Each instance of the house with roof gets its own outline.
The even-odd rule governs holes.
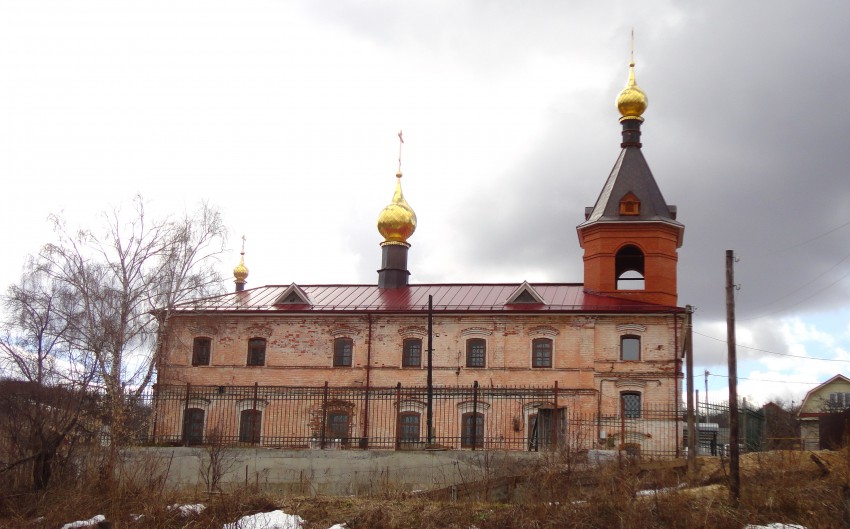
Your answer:
[[[343,285],[281,284],[245,289],[248,272],[243,255],[234,271],[236,291],[179,305],[169,319],[164,350],[158,364],[158,412],[154,436],[167,442],[203,443],[213,436],[267,446],[420,448],[424,447],[537,449],[566,443],[622,448],[635,452],[677,454],[682,444],[676,425],[681,409],[685,309],[677,305],[677,255],[685,228],[677,219],[676,207],[666,203],[642,152],[641,127],[648,100],[636,83],[632,62],[627,84],[616,99],[623,131],[619,155],[597,199],[577,227],[578,243],[584,251],[583,283],[415,284],[407,256],[418,219],[402,193],[400,170],[391,203],[380,213],[377,226],[382,239],[380,268],[375,284]]]
[[[828,380],[809,391],[802,402],[799,412],[801,441],[804,449],[815,450],[822,448],[833,448],[824,444],[829,435],[821,435],[825,420],[850,408],[850,379],[841,374],[837,374]]]

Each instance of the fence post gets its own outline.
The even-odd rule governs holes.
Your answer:
[[[261,432],[262,424],[262,420],[259,414],[258,405],[258,382],[255,382],[253,396],[253,412],[251,416],[252,420],[250,425],[251,427],[251,445],[257,444],[259,440],[259,436],[255,437],[253,434],[257,424],[254,422],[258,422],[260,426],[260,434]]]
[[[152,405],[152,412],[153,420],[151,436],[151,440],[154,445],[157,443],[157,435],[158,409],[158,393],[157,388],[158,384],[154,383],[152,389],[152,397],[151,401]]]
[[[401,384],[402,383],[398,382],[396,388],[396,423],[394,445],[396,450],[398,450],[400,446],[401,428]]]
[[[322,420],[321,427],[320,448],[325,450],[326,438],[327,407],[328,395],[328,381],[325,381],[323,392],[322,409]]]
[[[618,459],[622,464],[622,452],[625,447],[625,430],[626,432],[625,424],[626,420],[624,395],[621,394],[620,397],[619,407],[620,419],[620,444],[618,448]]]
[[[184,405],[183,424],[177,425],[181,428],[183,445],[188,447],[188,435],[185,427],[186,425],[186,419],[189,407],[190,392],[191,388],[191,383],[187,383],[186,387],[186,391]]]
[[[557,379],[554,383],[553,394],[554,405],[553,409],[552,426],[552,447],[553,451],[557,446],[558,440],[558,432],[559,418],[558,409],[559,411],[558,400],[559,397],[558,392],[558,383]]]
[[[478,389],[479,385],[477,379],[473,385],[473,407],[472,420],[471,431],[472,445],[471,449],[474,451],[476,449],[477,439],[477,420],[478,412],[477,414],[478,404]]]

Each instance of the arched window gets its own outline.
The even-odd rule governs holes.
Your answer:
[[[417,338],[403,339],[402,363],[402,367],[421,367],[422,340]]]
[[[637,392],[624,392],[620,394],[621,400],[621,410],[623,417],[630,419],[636,419],[641,417],[641,394]]]
[[[353,345],[353,339],[344,337],[342,338],[337,338],[334,340],[333,363],[334,367],[352,367]]]
[[[204,423],[205,413],[204,409],[198,408],[188,408],[184,410],[183,425],[183,442],[187,445],[197,445],[203,443],[204,431]]]
[[[247,409],[240,412],[239,442],[257,444],[260,442],[262,421],[262,412],[255,409]]]
[[[266,339],[262,338],[252,338],[248,340],[248,345],[247,366],[263,366],[265,362],[266,346]]]
[[[547,338],[535,338],[532,342],[532,367],[537,368],[549,368],[553,366],[552,357],[553,343],[551,339]]]
[[[482,368],[486,367],[486,340],[481,338],[469,338],[466,343],[466,367],[473,368]]]
[[[639,248],[633,245],[626,245],[619,250],[615,256],[616,280],[618,290],[645,290],[644,254]]]
[[[208,337],[196,337],[193,339],[192,360],[192,366],[210,365],[211,342],[212,340]]]
[[[631,335],[623,335],[620,340],[620,359],[624,361],[639,361],[641,352],[641,341],[639,336]]]

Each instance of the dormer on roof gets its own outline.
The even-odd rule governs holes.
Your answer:
[[[307,305],[311,306],[313,305],[306,293],[298,286],[294,282],[275,300],[274,305]]]
[[[505,302],[505,305],[514,304],[547,304],[540,294],[525,280],[515,291],[514,290]]]

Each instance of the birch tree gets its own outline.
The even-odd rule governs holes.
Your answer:
[[[87,352],[94,360],[97,381],[102,387],[108,403],[113,436],[117,436],[126,398],[138,397],[152,382],[173,307],[182,301],[220,292],[222,279],[216,268],[226,243],[226,231],[219,211],[204,202],[185,214],[150,219],[141,197],[136,197],[128,209],[117,208],[101,215],[99,225],[92,229],[71,230],[60,216],[51,218],[57,241],[44,246],[38,257],[50,278],[70,293],[73,304],[67,308],[68,340],[73,349]]]

